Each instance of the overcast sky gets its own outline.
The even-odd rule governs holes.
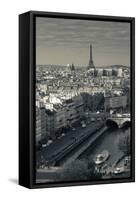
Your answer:
[[[89,59],[89,46],[92,42],[93,52],[93,59],[95,66],[109,65],[116,64],[130,65],[130,23],[111,22],[80,20],[63,19],[51,18],[47,18],[37,17],[36,20],[36,63],[39,64],[65,64],[65,65],[73,63],[77,65],[88,65]]]

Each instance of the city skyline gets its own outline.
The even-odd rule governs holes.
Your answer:
[[[87,66],[89,61],[89,47],[91,43],[93,47],[93,59],[96,66],[105,66],[117,64],[120,65],[125,65],[130,66],[130,23],[111,22],[107,22],[82,20],[62,19],[46,18],[41,18],[37,17],[36,20],[36,65],[54,64],[58,64],[65,65],[73,63],[76,65],[82,65]]]

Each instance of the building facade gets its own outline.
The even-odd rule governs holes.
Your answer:
[[[105,107],[106,111],[110,110],[111,109],[115,109],[120,108],[125,109],[127,105],[127,96],[114,96],[112,97],[105,97]]]
[[[36,144],[38,144],[41,140],[46,139],[47,139],[46,124],[46,117],[45,108],[43,107],[36,107]]]

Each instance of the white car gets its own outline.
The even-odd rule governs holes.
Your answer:
[[[47,146],[47,144],[42,144],[42,148],[48,147]]]
[[[124,172],[124,167],[117,167],[114,171],[113,173],[116,174],[120,174]]]
[[[86,124],[82,124],[82,128],[86,128]]]
[[[47,146],[51,144],[52,143],[54,142],[52,140],[48,140],[47,145]]]

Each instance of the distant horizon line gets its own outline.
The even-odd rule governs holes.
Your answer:
[[[74,64],[73,61],[70,65],[70,63],[66,64],[36,64],[36,66],[49,66],[47,65],[52,66],[62,66],[67,67],[72,65],[72,64],[77,67],[88,67],[88,65]],[[117,66],[130,67],[130,65],[122,64],[113,64],[109,65],[98,65],[94,67],[108,67]]]

